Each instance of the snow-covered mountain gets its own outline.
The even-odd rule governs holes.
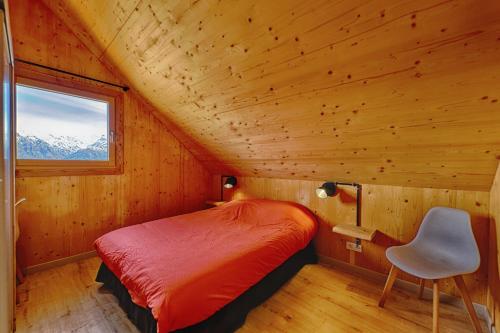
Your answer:
[[[45,139],[46,142],[53,146],[66,151],[75,152],[79,150],[79,149],[83,149],[87,146],[81,141],[76,138],[68,136],[59,136],[49,135],[49,138]]]
[[[52,136],[45,140],[34,136],[24,136],[17,133],[17,157],[20,159],[46,159],[69,160],[108,160],[108,144],[106,136],[102,136],[92,144],[86,145],[81,141],[73,137],[65,136],[56,137]]]
[[[99,139],[92,144],[88,146],[87,147],[87,148],[97,150],[103,150],[107,151],[108,143],[107,137],[104,135],[102,135]]]

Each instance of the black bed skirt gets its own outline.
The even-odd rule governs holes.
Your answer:
[[[294,255],[237,298],[225,306],[210,317],[200,323],[175,331],[181,333],[205,332],[220,333],[233,332],[243,325],[247,315],[251,310],[266,300],[301,269],[304,265],[309,264],[316,263],[317,259],[312,242],[308,246]],[[117,277],[102,262],[96,277],[96,282],[102,282],[105,288],[109,290],[118,298],[120,306],[127,314],[130,319],[141,332],[146,333],[156,333],[157,323],[152,314],[150,309],[143,308],[133,303],[127,290],[121,283]]]

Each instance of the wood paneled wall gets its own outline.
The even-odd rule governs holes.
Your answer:
[[[202,208],[210,190],[210,174],[168,130],[160,119],[156,117],[156,111],[142,100],[133,90],[124,94],[124,173],[120,175],[93,176],[37,177],[17,178],[17,198],[26,197],[28,201],[19,207],[20,237],[18,244],[18,253],[23,264],[29,266],[73,255],[91,250],[93,241],[105,232],[124,226],[166,216],[192,211]],[[12,7],[12,27],[16,57],[42,64],[117,83],[120,79],[112,73],[88,50],[65,24],[61,21],[40,1],[18,0]]]
[[[385,249],[390,246],[408,242],[414,237],[427,210],[434,206],[446,206],[464,209],[471,214],[474,232],[481,252],[482,263],[478,272],[466,277],[466,282],[475,302],[486,304],[489,219],[489,193],[485,192],[375,185],[363,185],[362,198],[362,225],[379,231],[371,243],[363,241],[363,252],[356,255],[355,264],[381,273],[387,273],[390,266],[385,257]],[[345,249],[346,241],[351,239],[335,234],[331,230],[334,225],[342,223],[355,223],[355,191],[348,187],[343,187],[337,197],[321,200],[315,194],[315,190],[322,182],[248,177],[238,177],[238,185],[234,191],[225,190],[225,200],[232,199],[255,197],[294,201],[303,204],[314,212],[320,223],[320,228],[315,240],[318,254],[349,262],[349,252]],[[443,287],[446,292],[458,295],[452,280],[443,282]],[[219,177],[214,175],[213,188],[214,199],[220,196]],[[407,280],[416,281],[413,277],[403,276]]]
[[[493,322],[497,328],[497,332],[500,325],[500,264],[500,255],[498,251],[500,247],[500,178],[500,163],[490,192],[490,233],[489,237],[490,241],[489,246],[489,254],[490,258],[489,262],[488,279],[488,309]]]
[[[202,208],[208,195],[210,178],[207,171],[196,159],[167,129],[155,110],[132,91],[125,95],[125,168],[124,175],[20,178],[17,185],[17,197],[28,197],[27,203],[20,207],[19,218],[21,226],[20,253],[24,264],[33,265],[90,250],[94,239],[105,232],[121,226]],[[490,200],[488,192],[484,192],[375,185],[363,185],[362,224],[380,230],[373,243],[363,242],[363,254],[356,254],[356,264],[381,272],[387,272],[389,266],[384,255],[384,248],[412,240],[426,211],[432,206],[442,205],[466,209],[472,214],[474,230],[482,256],[481,269],[466,280],[476,302],[485,303],[487,296],[490,309],[499,310],[494,306],[498,284],[495,232],[489,237],[489,210],[491,205],[492,217],[499,216],[500,178],[498,172]],[[120,75],[110,72],[110,65],[87,48],[89,44],[81,42],[68,27],[39,1],[18,0],[11,11],[16,57],[110,81],[120,81]],[[226,198],[259,197],[296,201],[307,206],[318,216],[321,227],[315,242],[320,254],[348,262],[348,252],[345,248],[346,238],[331,233],[331,227],[338,223],[354,222],[355,206],[353,189],[345,188],[335,199],[319,200],[313,190],[322,182],[248,177],[238,177],[239,184],[235,192],[226,192]],[[267,134],[257,122],[246,128],[245,122],[233,115],[223,124],[211,125],[207,130],[194,128],[191,134],[200,139],[214,137],[212,130],[222,130],[224,126],[239,139],[223,150],[215,138],[211,144],[215,152],[240,159],[239,151],[249,151],[253,160],[230,163],[242,168],[247,173],[273,174],[279,176],[320,178],[319,166],[325,163],[307,163],[289,156],[287,150],[261,150],[272,155],[259,159],[258,148],[277,144],[276,140],[286,142],[293,132],[300,132],[300,126],[292,130],[274,120],[270,131],[281,133],[279,137]],[[392,160],[383,159],[387,165],[368,170],[356,167],[355,158],[347,158],[353,169],[378,178],[374,182],[384,181],[391,174],[384,171],[395,168]],[[274,107],[274,99],[280,99],[279,87],[269,86],[273,88],[260,106],[264,113]],[[312,104],[319,116],[315,123],[333,124],[335,120],[323,122],[323,108],[335,106],[337,101],[330,100],[324,105],[319,99]],[[219,106],[209,97],[200,107],[210,115],[199,119],[217,118]],[[470,101],[496,101],[496,96],[474,89],[469,97]],[[323,134],[319,130],[305,138],[308,151]],[[421,126],[431,130],[445,121],[430,120]],[[470,172],[457,161],[452,160],[455,173]],[[339,110],[343,123],[353,109],[364,111],[356,105],[350,105],[345,115]],[[409,121],[393,130],[403,138],[404,128],[412,128]],[[470,184],[463,184],[450,178],[446,180],[451,186],[474,187]],[[213,191],[217,197],[219,192],[219,178],[214,176]],[[290,38],[277,48],[288,48],[288,41],[297,43],[289,30]],[[286,98],[281,105],[287,110],[295,102]],[[192,113],[186,103],[178,109],[188,115]],[[494,157],[483,161],[482,170],[487,170]],[[252,118],[261,112],[249,103]],[[308,123],[306,118],[293,116],[297,124]],[[344,149],[347,153],[364,151],[359,143],[356,149]],[[445,291],[455,293],[453,284],[446,282]],[[488,182],[487,172],[483,172],[480,187]],[[142,73],[152,80],[155,76],[146,68]],[[177,115],[183,125],[188,127],[189,117],[183,118]],[[492,142],[485,136],[480,143],[486,147]],[[342,164],[340,171],[347,176],[350,169]],[[151,98],[157,101],[159,92],[151,90]],[[149,88],[146,82],[134,82],[143,89]],[[443,35],[428,47],[448,38]],[[180,78],[174,66],[171,77]],[[492,59],[497,49],[492,47],[489,52]],[[170,93],[177,93],[181,87],[176,85]],[[469,7],[461,6],[460,13],[466,13]],[[488,242],[492,259],[488,265]],[[430,102],[423,109],[434,110]],[[488,266],[490,283],[488,294],[487,277]],[[308,38],[304,35],[297,38],[302,42]],[[428,164],[422,156],[417,154],[417,158]],[[117,28],[124,22],[118,17]],[[453,85],[453,75],[446,78]],[[482,125],[491,121],[485,116]],[[477,42],[489,43],[485,37]],[[166,108],[169,103],[157,102]],[[408,104],[402,100],[394,105]],[[438,167],[433,161],[429,168]],[[403,158],[410,157],[405,150]],[[128,74],[138,74],[135,69]],[[446,105],[444,100],[436,105]],[[222,104],[231,110],[233,106]],[[489,149],[485,154],[493,155]],[[115,59],[118,52],[113,50]]]

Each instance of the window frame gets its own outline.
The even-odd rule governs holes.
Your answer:
[[[16,68],[14,87],[17,92],[17,84],[30,87],[43,89],[55,92],[99,100],[107,102],[109,106],[108,113],[108,153],[109,158],[107,161],[89,160],[53,160],[31,159],[17,159],[17,144],[15,148],[16,162],[16,177],[44,176],[53,176],[94,175],[119,174],[123,173],[123,93],[117,89],[110,89],[106,87],[92,84],[65,77],[55,76],[49,74],[36,72],[22,68]],[[15,102],[17,108],[17,100]]]

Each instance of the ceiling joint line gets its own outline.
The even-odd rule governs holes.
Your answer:
[[[103,50],[98,58],[101,62],[102,60],[108,49],[112,44],[120,33],[125,25],[126,25],[132,15],[136,9],[141,4],[143,0],[138,0],[136,4],[131,11],[118,30],[109,43]]]

